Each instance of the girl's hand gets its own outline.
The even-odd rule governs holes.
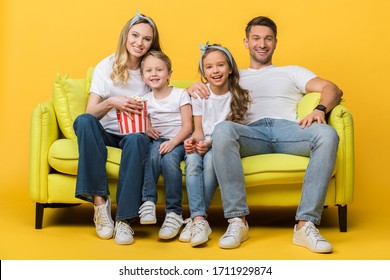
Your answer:
[[[205,98],[207,99],[210,94],[208,87],[204,83],[200,82],[197,82],[187,89],[187,91],[190,95],[192,97],[196,99],[199,97],[200,98]]]
[[[195,149],[196,139],[192,137],[189,138],[184,141],[184,147],[187,154],[190,154],[195,152]]]
[[[167,153],[168,153],[174,149],[176,145],[172,142],[174,141],[168,140],[170,141],[164,141],[160,146],[159,152],[162,156],[163,155]]]
[[[147,135],[151,138],[155,140],[157,140],[159,137],[160,133],[156,128],[150,127],[146,132]]]
[[[210,148],[210,142],[206,141],[200,141],[195,145],[197,153],[202,156],[207,153],[207,152]]]

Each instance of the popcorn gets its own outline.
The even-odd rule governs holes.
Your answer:
[[[121,135],[122,134],[126,134],[140,132],[146,132],[149,127],[148,116],[147,112],[146,103],[147,103],[145,98],[138,96],[132,96],[131,98],[135,99],[136,101],[143,102],[143,110],[142,108],[141,114],[137,114],[117,111],[117,118],[119,125]]]

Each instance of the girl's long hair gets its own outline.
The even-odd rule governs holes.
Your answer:
[[[242,124],[244,122],[245,114],[247,113],[250,104],[252,100],[248,90],[242,88],[239,84],[240,74],[236,62],[232,56],[232,64],[228,57],[223,51],[216,49],[208,48],[205,53],[202,59],[207,56],[207,54],[213,51],[220,51],[224,55],[229,66],[232,72],[229,76],[228,81],[228,88],[232,95],[230,107],[230,112],[226,119],[226,120]],[[202,76],[202,81],[205,82],[204,76]],[[214,46],[219,46],[221,45],[214,44]],[[199,72],[202,73],[202,71]]]

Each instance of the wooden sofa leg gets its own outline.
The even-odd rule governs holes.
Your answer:
[[[42,229],[43,220],[44,208],[45,208],[44,204],[38,203],[36,203],[36,210],[35,225],[35,229]]]
[[[347,205],[344,206],[338,205],[338,212],[339,224],[339,228],[340,232],[347,232]]]

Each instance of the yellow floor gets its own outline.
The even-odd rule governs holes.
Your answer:
[[[45,209],[43,229],[39,230],[34,229],[35,204],[28,199],[27,190],[2,186],[0,190],[1,200],[0,209],[1,217],[0,244],[0,259],[5,260],[53,260],[109,260],[146,260],[150,259],[181,260],[298,260],[390,260],[390,231],[388,198],[383,198],[383,202],[366,200],[352,204],[348,210],[348,232],[342,233],[338,230],[337,207],[330,207],[324,210],[323,219],[320,229],[321,234],[329,240],[334,246],[334,254],[315,254],[304,248],[293,245],[291,241],[295,210],[291,208],[263,208],[251,209],[252,213],[248,217],[250,229],[250,239],[243,243],[239,249],[231,250],[223,250],[218,247],[218,240],[225,230],[227,225],[220,208],[211,208],[209,221],[213,231],[210,237],[210,241],[203,247],[193,248],[188,244],[180,242],[176,239],[168,242],[158,240],[157,233],[163,219],[162,208],[158,212],[158,224],[149,226],[134,224],[135,236],[135,243],[129,246],[120,246],[115,244],[113,239],[109,240],[100,240],[95,233],[94,226],[92,221],[93,207],[89,204],[69,208],[55,209]],[[187,208],[184,214],[188,214]]]

